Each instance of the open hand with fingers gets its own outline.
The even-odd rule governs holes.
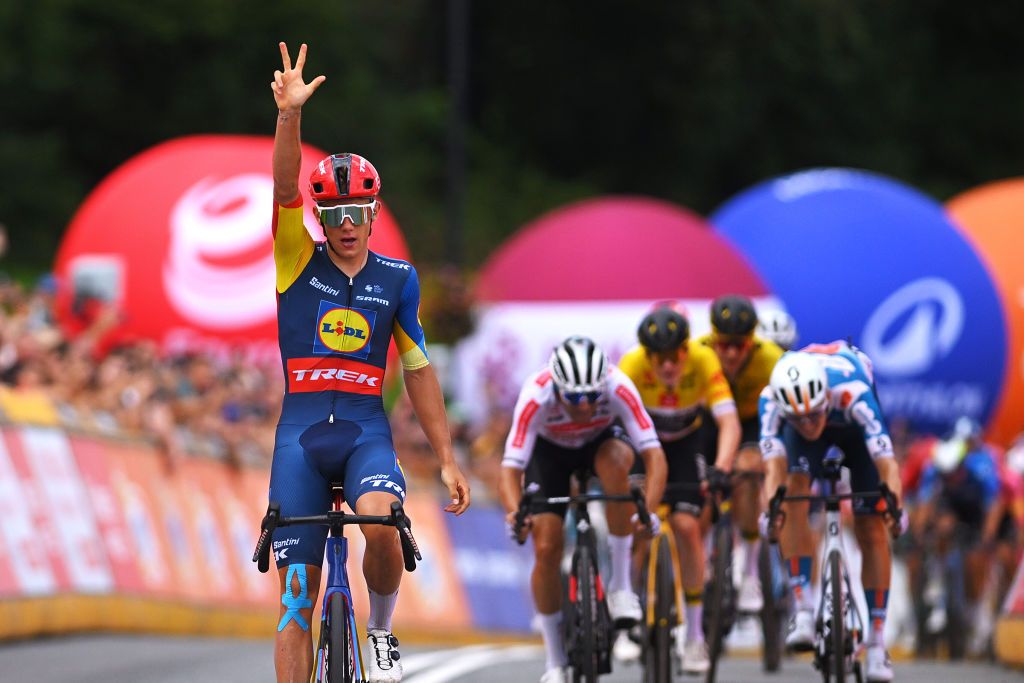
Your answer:
[[[441,478],[449,493],[451,502],[445,506],[444,511],[453,513],[458,516],[465,512],[470,505],[470,486],[467,479],[455,463],[451,463],[441,467]]]
[[[317,88],[327,79],[322,75],[315,77],[309,84],[304,82],[302,72],[305,64],[307,47],[304,42],[301,46],[293,68],[287,45],[280,41],[279,46],[282,59],[282,69],[274,71],[274,80],[271,85],[279,111],[294,111],[300,109]]]

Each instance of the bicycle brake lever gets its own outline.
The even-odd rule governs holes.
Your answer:
[[[411,519],[404,512],[401,503],[396,501],[391,504],[392,516],[395,522],[395,526],[398,531],[403,553],[403,557],[405,569],[410,572],[415,570],[417,561],[422,561],[422,556],[411,530]]]
[[[272,533],[276,528],[280,513],[280,505],[274,502],[271,502],[261,523],[261,532],[257,542],[252,561],[257,563],[258,570],[262,573],[266,573],[269,569],[269,558]]]

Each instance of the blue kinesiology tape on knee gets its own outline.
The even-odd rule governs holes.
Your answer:
[[[300,609],[312,607],[312,602],[308,595],[308,590],[306,568],[303,564],[289,566],[286,578],[286,585],[281,601],[287,610],[280,620],[277,630],[281,631],[285,628],[289,621],[294,620],[304,632],[309,630],[309,625],[300,613]],[[299,590],[297,595],[292,594],[292,581],[294,576],[298,576]]]

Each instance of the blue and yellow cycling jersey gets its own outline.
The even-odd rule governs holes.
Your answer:
[[[390,339],[395,339],[404,368],[411,371],[428,365],[423,331],[418,319],[419,285],[415,269],[407,262],[368,252],[366,264],[352,278],[342,272],[331,260],[325,244],[317,244],[303,226],[301,198],[286,206],[275,205],[273,225],[277,288],[279,338],[286,383],[282,412],[276,433],[269,498],[280,504],[282,516],[320,515],[332,505],[332,484],[341,481],[348,504],[355,511],[358,498],[372,491],[386,492],[404,501],[406,482],[395,452],[381,393]],[[272,540],[278,567],[294,564],[322,565],[327,528],[322,525],[301,525],[277,529]]]
[[[404,368],[414,370],[428,364],[423,331],[418,318],[420,288],[416,271],[407,261],[388,258],[370,251],[365,266],[350,279],[331,261],[325,244],[315,242],[302,224],[302,198],[287,206],[275,205],[274,228],[274,251],[277,285],[279,338],[286,383],[282,422],[310,424],[342,410],[352,420],[384,415],[381,392],[390,338],[394,336]]]

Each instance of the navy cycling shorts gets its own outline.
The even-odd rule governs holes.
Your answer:
[[[822,435],[818,440],[810,442],[802,438],[794,427],[785,423],[782,435],[788,458],[788,472],[809,474],[813,480],[823,477],[822,461],[827,451],[833,446],[844,452],[843,466],[850,469],[850,484],[853,492],[875,492],[879,491],[880,481],[877,469],[867,449],[862,432],[858,426],[826,427]],[[853,512],[858,515],[877,514],[880,496],[875,495],[853,498]]]
[[[333,423],[326,420],[312,425],[278,424],[271,474],[269,499],[280,504],[282,517],[323,514],[330,509],[332,502],[332,483],[342,483],[347,505],[353,510],[359,497],[368,492],[381,491],[390,493],[403,502],[405,498],[406,482],[393,446],[390,429],[386,419],[378,419],[359,423],[336,419]],[[278,568],[298,563],[322,566],[328,528],[323,525],[299,525],[277,528],[273,537],[273,548]]]

